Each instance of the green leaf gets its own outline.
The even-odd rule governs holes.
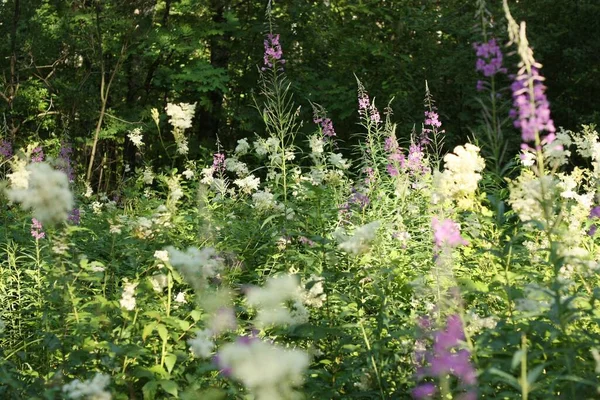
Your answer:
[[[154,330],[156,326],[156,323],[151,323],[144,326],[142,334],[142,338],[145,342],[145,340],[149,335],[151,335]]]
[[[534,386],[533,385],[543,370],[545,366],[545,363],[534,368],[528,373],[527,377],[527,381],[529,385],[530,386]]]
[[[513,355],[511,365],[511,369],[515,369],[516,367],[520,365],[523,354],[523,350],[517,350]]]
[[[168,372],[171,373],[176,362],[177,358],[177,356],[173,354],[170,354],[165,357],[165,365],[167,369]]]
[[[501,380],[518,390],[521,390],[521,386],[518,381],[515,377],[507,373],[496,368],[493,367],[488,371],[492,374],[497,376],[501,378]]]
[[[160,380],[159,383],[163,390],[168,393],[176,397],[177,397],[178,393],[178,386],[174,381],[166,380]]]
[[[163,324],[158,324],[156,328],[160,337],[163,341],[166,341],[168,338],[168,331],[165,325]]]
[[[146,400],[154,400],[155,398],[158,386],[156,381],[149,381],[142,387],[143,399]]]
[[[202,313],[198,310],[192,310],[190,314],[191,316],[194,320],[196,322],[200,320],[202,316]]]

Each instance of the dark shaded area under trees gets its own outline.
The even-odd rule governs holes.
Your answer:
[[[4,128],[1,135],[19,145],[35,139],[64,138],[76,144],[81,162],[88,161],[95,132],[100,140],[95,166],[120,159],[135,163],[135,151],[126,138],[127,131],[143,123],[147,141],[156,140],[150,114],[151,107],[163,110],[167,102],[198,102],[194,126],[189,132],[192,156],[198,155],[198,145],[213,147],[217,137],[226,145],[261,130],[261,116],[253,107],[252,97],[258,77],[258,66],[262,64],[263,38],[269,28],[265,15],[266,0],[8,0],[0,4],[2,73],[0,77],[0,111]],[[399,123],[398,136],[407,140],[414,125],[422,122],[425,79],[429,84],[448,136],[447,145],[463,142],[477,123],[475,55],[471,44],[481,40],[475,16],[477,1],[452,0],[436,1],[425,0],[305,1],[273,1],[273,31],[280,32],[287,72],[306,122],[311,119],[310,100],[326,107],[340,137],[348,140],[356,129],[356,85],[353,73],[362,81],[382,109],[393,96],[394,119]],[[543,63],[555,125],[573,129],[581,123],[599,123],[600,49],[600,2],[593,0],[531,0],[512,3],[514,16],[528,21],[528,33],[537,60]],[[487,30],[505,42],[504,22],[499,4],[487,4],[498,23]],[[505,65],[515,73],[515,56],[505,59]],[[165,120],[164,136],[171,140]],[[307,123],[303,129],[309,131],[314,128]]]

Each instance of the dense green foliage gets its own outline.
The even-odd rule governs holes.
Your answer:
[[[1,31],[7,39],[0,47],[7,61],[0,94],[5,123],[0,135],[0,399],[215,399],[282,400],[311,399],[594,399],[600,392],[600,137],[594,124],[597,114],[594,40],[599,23],[590,17],[600,6],[590,0],[555,4],[547,0],[515,3],[512,13],[529,21],[528,32],[513,19],[506,0],[496,8],[482,0],[270,2],[209,0],[8,0],[0,3]]]
[[[129,145],[123,155],[118,144],[124,141],[126,131],[136,124],[151,126],[149,108],[163,109],[168,101],[199,102],[191,149],[196,155],[198,142],[212,147],[217,134],[226,145],[263,128],[250,99],[256,80],[264,32],[269,30],[263,1],[183,0],[6,0],[0,6],[0,24],[2,71],[0,111],[4,117],[5,136],[22,144],[29,138],[69,137],[78,143],[78,159],[86,160],[102,106],[101,81],[112,82],[107,93],[107,115],[101,122],[101,154],[108,154],[108,162],[125,158],[130,164],[136,161]],[[273,1],[273,29],[281,34],[287,57],[286,69],[295,87],[305,117],[311,114],[308,100],[326,106],[345,140],[357,129],[351,112],[354,102],[353,73],[374,89],[372,94],[380,99],[394,98],[395,121],[399,123],[399,136],[405,138],[415,123],[419,127],[420,99],[427,79],[450,134],[449,145],[463,142],[476,124],[474,54],[471,45],[480,39],[480,24],[474,18],[478,5],[476,1],[335,1]],[[514,14],[530,22],[530,40],[540,61],[547,65],[546,76],[551,82],[549,94],[557,124],[574,130],[580,123],[598,123],[598,63],[600,24],[594,16],[600,13],[600,4],[593,0],[562,2],[540,0],[514,3]],[[489,32],[502,38],[505,25],[498,19]],[[500,5],[490,5],[493,15],[501,15]]]

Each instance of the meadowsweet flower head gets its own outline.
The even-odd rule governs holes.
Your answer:
[[[182,103],[178,104],[168,103],[165,109],[168,116],[170,117],[169,122],[174,128],[178,128],[182,130],[189,129],[192,125],[192,120],[194,116],[196,105],[196,103],[191,104],[189,103]]]
[[[43,224],[50,223],[50,224],[65,221],[73,207],[73,196],[69,188],[69,184],[68,179],[64,172],[57,171],[43,162],[28,165],[23,176],[27,176],[27,180],[23,182],[19,182],[20,187],[11,186],[6,193],[9,200],[20,203],[22,208],[33,211],[33,216]]]
[[[478,183],[483,176],[479,173],[485,168],[485,161],[479,154],[480,149],[476,146],[468,143],[465,146],[456,146],[452,153],[447,154],[444,158],[444,171],[440,173],[436,171],[434,175],[434,184],[437,196],[454,200],[461,209],[471,209],[474,203],[474,195],[478,187]]]
[[[252,287],[246,290],[246,299],[248,304],[257,309],[257,314],[253,322],[258,328],[262,328],[275,325],[295,325],[306,322],[308,318],[307,311],[302,304],[303,294],[297,278],[291,275],[282,275],[269,278],[263,287]]]
[[[213,334],[208,328],[203,330],[197,330],[195,338],[190,339],[186,342],[190,345],[190,349],[194,356],[198,358],[208,358],[212,355],[215,345],[215,344],[212,338]]]
[[[97,373],[92,379],[81,382],[78,378],[62,387],[63,392],[67,398],[89,400],[111,400],[112,397],[109,391],[106,390],[106,386],[110,383],[110,376],[99,373]]]
[[[167,250],[156,250],[154,254],[154,258],[162,262],[167,263],[169,262],[169,254]]]
[[[282,59],[283,52],[280,43],[280,34],[274,34],[268,33],[264,41],[264,64],[263,71],[267,68],[272,68],[278,63],[284,65],[286,60]]]
[[[331,153],[328,158],[330,164],[336,168],[342,169],[347,169],[349,166],[349,162],[343,158],[343,155],[339,153]]]
[[[142,129],[138,127],[128,132],[128,137],[135,147],[139,149],[144,145],[143,141]]]
[[[301,385],[304,381],[304,373],[308,367],[310,362],[308,354],[299,350],[286,348],[260,340],[254,337],[241,337],[235,342],[226,344],[221,347],[215,359],[218,367],[222,373],[242,383],[258,400],[295,398],[297,394],[294,388]]]
[[[224,164],[227,171],[235,173],[239,177],[243,177],[249,174],[248,168],[246,164],[240,161],[234,157],[230,157],[225,160]],[[212,166],[216,169],[215,165]]]
[[[233,183],[238,186],[241,192],[246,194],[250,194],[258,189],[260,182],[260,178],[255,177],[252,173],[245,178],[241,179],[236,179]]]
[[[196,103],[191,104],[187,103],[174,104],[168,103],[166,107],[166,112],[170,117],[169,122],[173,127],[173,134],[177,147],[177,154],[187,154],[189,150],[187,138],[183,135],[185,130],[191,127],[192,123],[192,119],[195,113]]]
[[[177,268],[187,281],[197,290],[203,289],[206,285],[208,279],[216,276],[222,270],[223,266],[222,260],[213,248],[208,248],[198,249],[194,247],[190,247],[184,251],[180,251],[170,246],[166,248],[171,265]]]
[[[378,230],[381,224],[379,221],[374,221],[356,229],[353,236],[349,237],[343,232],[337,232],[335,235],[340,243],[337,247],[341,250],[354,255],[358,255],[368,250],[372,241],[375,239]]]
[[[241,156],[247,154],[251,148],[251,147],[246,138],[245,138],[238,140],[237,145],[234,151],[236,155]]]
[[[135,290],[138,284],[139,283],[125,281],[121,299],[120,298],[120,303],[121,307],[129,311],[133,311],[136,305]]]

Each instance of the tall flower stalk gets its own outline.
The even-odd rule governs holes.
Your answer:
[[[299,111],[295,106],[290,89],[291,84],[286,78],[283,69],[285,62],[279,34],[273,33],[271,21],[270,25],[270,32],[265,36],[264,45],[263,65],[261,69],[261,94],[264,98],[264,102],[259,105],[255,98],[255,106],[262,114],[268,136],[277,139],[278,143],[275,157],[271,157],[271,167],[280,171],[283,200],[286,216],[288,207],[288,186],[287,182],[288,166],[287,161],[293,158],[293,145],[299,126],[297,122]],[[267,11],[270,20],[270,7]]]

